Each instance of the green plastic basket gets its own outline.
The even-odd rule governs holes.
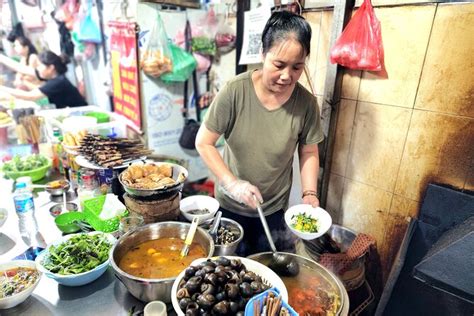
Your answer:
[[[106,194],[98,197],[86,200],[83,203],[83,212],[86,218],[86,220],[96,231],[100,231],[108,233],[118,230],[119,226],[120,218],[128,213],[126,211],[122,214],[106,220],[102,220],[100,217],[106,197]]]

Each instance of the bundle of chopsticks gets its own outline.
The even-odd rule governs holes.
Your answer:
[[[33,115],[26,115],[19,118],[19,123],[16,128],[17,134],[18,140],[19,138],[20,143],[24,143],[37,144],[40,142],[42,136],[41,131],[43,122],[43,118]]]
[[[79,153],[85,157],[85,158],[94,163],[105,168],[119,166],[137,159],[139,159],[144,156],[151,154],[154,151],[146,149],[140,140],[132,140],[124,138],[113,138],[95,135],[87,134],[82,140],[80,144]]]
[[[276,296],[273,292],[269,292],[267,296],[259,300],[254,300],[253,304],[254,310],[253,316],[290,316],[290,312],[283,306],[282,308],[282,299],[281,295]],[[263,300],[263,305],[262,303]]]

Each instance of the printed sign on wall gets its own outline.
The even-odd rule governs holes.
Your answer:
[[[113,83],[113,95],[114,111],[119,114],[123,115],[134,123],[138,129],[141,129],[141,111],[138,76],[136,29],[136,24],[133,22],[124,22],[112,21],[108,23],[111,30],[111,44],[110,42],[111,54],[112,77]]]

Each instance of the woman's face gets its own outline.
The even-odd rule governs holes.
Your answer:
[[[18,55],[26,57],[28,53],[28,48],[27,46],[23,46],[18,40],[15,40],[13,45],[14,50]]]
[[[275,44],[263,57],[262,80],[266,88],[275,93],[283,93],[288,91],[289,88],[292,92],[294,86],[299,79],[304,69],[306,54],[301,44],[297,40],[290,38]]]
[[[44,79],[46,80],[54,78],[55,70],[54,66],[53,65],[49,65],[49,66],[39,62],[38,66],[36,68],[40,77],[40,79]]]

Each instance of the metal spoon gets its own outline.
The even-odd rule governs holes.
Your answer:
[[[254,199],[257,205],[257,209],[259,216],[260,220],[262,224],[271,249],[273,253],[272,260],[267,266],[281,276],[296,276],[299,272],[299,265],[295,259],[291,256],[286,255],[282,253],[278,253],[265,217],[263,211],[259,202],[254,194]]]
[[[214,219],[211,227],[208,232],[210,232],[209,233],[213,239],[214,240],[216,240],[216,237],[217,233],[220,223],[222,215],[222,211],[218,211]]]

